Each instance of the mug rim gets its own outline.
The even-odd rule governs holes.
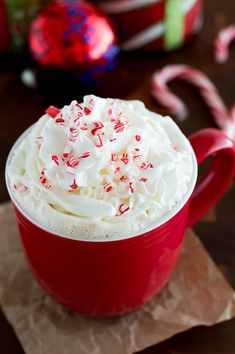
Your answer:
[[[47,226],[41,224],[33,217],[26,212],[17,200],[13,193],[10,183],[8,173],[8,167],[10,163],[14,153],[15,149],[19,146],[22,141],[32,129],[36,122],[30,126],[24,131],[20,135],[12,146],[8,154],[5,167],[5,180],[7,188],[11,201],[24,217],[36,226],[46,232],[62,238],[82,242],[87,242],[96,243],[122,241],[129,239],[133,239],[136,237],[141,236],[156,229],[164,224],[173,218],[183,208],[190,198],[194,190],[196,184],[198,173],[198,165],[194,150],[193,149],[188,138],[185,136],[189,143],[191,147],[193,167],[193,171],[190,183],[189,183],[187,191],[183,196],[183,198],[169,211],[156,221],[152,223],[141,229],[123,236],[119,238],[116,237],[112,239],[84,239],[77,237],[77,238],[70,236],[65,235],[47,227]]]

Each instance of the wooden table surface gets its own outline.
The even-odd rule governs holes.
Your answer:
[[[223,65],[219,65],[214,62],[212,48],[212,42],[217,31],[224,26],[235,22],[235,0],[216,1],[208,0],[205,3],[205,19],[204,26],[199,36],[181,50],[170,54],[156,54],[146,55],[133,53],[120,56],[116,69],[104,78],[102,84],[94,88],[82,89],[76,81],[65,80],[53,74],[49,82],[47,75],[40,74],[40,89],[30,89],[24,86],[20,79],[20,74],[26,63],[25,58],[17,57],[18,58],[0,55],[0,159],[0,202],[9,200],[4,181],[4,168],[7,155],[11,146],[18,136],[43,113],[48,104],[64,105],[74,98],[80,99],[83,94],[92,92],[103,96],[142,99],[150,109],[164,114],[163,109],[158,106],[150,96],[149,86],[151,74],[157,69],[168,63],[186,63],[201,69],[213,80],[226,103],[230,108],[235,100],[235,47],[231,48],[229,61]],[[235,199],[235,187],[233,182],[229,190],[214,210],[210,211],[201,222],[196,225],[195,229],[208,251],[225,275],[231,285],[235,288],[235,234],[234,221]],[[198,327],[176,336],[160,344],[145,350],[141,353],[180,354],[186,353],[191,354],[235,354],[235,319],[221,324],[210,327]],[[215,126],[209,111],[195,89],[185,84],[179,83],[172,83],[171,88],[184,99],[190,109],[190,116],[180,127],[186,135],[207,126]],[[11,327],[7,322],[4,316],[0,311],[0,354],[20,354],[24,352]]]

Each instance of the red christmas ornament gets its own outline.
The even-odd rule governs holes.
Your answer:
[[[116,38],[112,27],[108,19],[101,10],[89,3],[77,0],[69,0],[65,1],[60,1],[47,5],[33,22],[31,26],[29,38],[31,51],[35,59],[43,66],[54,66],[66,69],[69,68],[88,68],[95,64],[108,60],[117,53]]]

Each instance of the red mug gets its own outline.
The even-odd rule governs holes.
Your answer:
[[[59,235],[40,225],[22,210],[16,200],[6,177],[8,189],[16,213],[18,226],[25,253],[34,276],[49,295],[67,308],[85,315],[98,316],[109,316],[125,314],[138,308],[158,293],[168,280],[175,266],[179,256],[186,228],[193,225],[220,198],[227,188],[234,175],[235,169],[235,148],[233,142],[220,131],[215,129],[205,129],[190,136],[189,140],[194,150],[194,169],[192,181],[185,196],[171,211],[148,229],[142,230],[140,234],[119,240],[103,241],[85,241],[71,239],[65,235]],[[197,162],[199,164],[211,155],[215,155],[211,165],[205,176],[195,188],[197,173]],[[7,160],[11,159],[12,151]]]

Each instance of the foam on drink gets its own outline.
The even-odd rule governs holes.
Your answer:
[[[21,208],[40,224],[62,235],[82,239],[117,239],[133,234],[158,220],[172,209],[183,197],[187,191],[192,177],[193,166],[191,145],[171,118],[161,116],[146,109],[141,101],[127,101],[115,99],[103,99],[91,95],[85,96],[82,104],[75,101],[61,109],[49,107],[45,113],[27,134],[15,150],[7,170],[13,193]]]

